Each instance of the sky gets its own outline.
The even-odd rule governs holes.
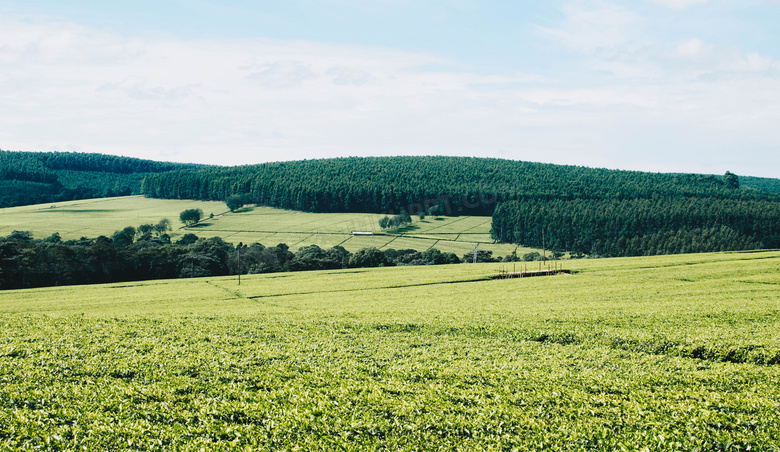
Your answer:
[[[481,0],[145,0],[102,2],[91,0],[0,0],[0,149],[16,151],[59,151],[101,153],[169,161],[230,165],[348,156],[439,155],[485,157],[654,172],[725,173],[780,178],[780,0]]]

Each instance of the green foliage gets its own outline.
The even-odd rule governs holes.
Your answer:
[[[177,243],[181,245],[189,245],[195,243],[198,239],[197,235],[190,233],[185,233]]]
[[[229,195],[225,202],[227,206],[231,212],[238,210],[246,204],[246,195]]]
[[[739,189],[740,185],[738,176],[728,171],[727,170],[723,178],[724,185],[729,188],[734,189]]]
[[[403,210],[399,215],[396,215],[390,219],[390,225],[393,227],[401,227],[412,223],[411,217],[407,211]]]
[[[300,248],[295,254],[290,263],[289,267],[291,271],[320,270],[345,268],[345,258],[348,263],[349,254],[344,248],[340,247],[326,251],[315,244]]]
[[[141,193],[143,179],[149,174],[188,168],[194,168],[199,165],[185,164],[178,164],[98,154],[47,152],[12,152],[0,150],[0,208],[5,207],[100,197],[124,196]]]
[[[385,266],[389,263],[384,253],[376,248],[365,248],[352,255],[349,261],[349,267],[378,267]]]
[[[492,220],[492,236],[498,240],[537,247],[543,246],[543,230],[546,235],[546,248],[558,251],[570,250],[595,256],[628,256],[780,248],[780,202],[765,200],[744,200],[709,198],[678,198],[668,199],[659,197],[651,199],[623,200],[567,200],[547,201],[531,200],[505,202],[497,209]]]
[[[151,197],[181,199],[222,200],[233,193],[247,193],[252,202],[262,205],[314,212],[372,212],[392,215],[406,209],[410,216],[425,212],[429,215],[492,215],[497,203],[512,200],[627,199],[674,198],[698,196],[756,199],[757,193],[729,190],[717,176],[686,174],[662,174],[609,170],[482,158],[440,157],[390,157],[360,158],[354,157],[277,163],[227,168],[212,167],[149,175],[144,186],[144,194]]]
[[[572,450],[776,450],[780,445],[780,352],[777,298],[780,252],[755,252],[572,261],[571,276],[487,281],[496,264],[433,267],[330,270],[325,272],[248,276],[239,287],[233,277],[0,292],[0,439],[4,449],[17,450]]]
[[[117,231],[113,234],[112,239],[114,245],[119,248],[124,248],[133,244],[136,233],[137,232],[135,228],[131,226],[129,226],[120,231]]]
[[[494,258],[492,255],[492,251],[488,250],[479,250],[478,248],[477,253],[477,258],[476,262],[479,263],[500,262],[500,258]],[[467,263],[474,263],[474,253],[470,252],[463,255],[461,261]]]
[[[56,233],[43,240],[36,240],[27,231],[16,231],[6,238],[0,237],[0,261],[2,272],[0,279],[0,290],[58,285],[71,285],[127,281],[198,277],[294,271],[327,270],[355,267],[368,267],[402,265],[440,265],[460,262],[453,253],[443,253],[436,249],[430,249],[421,254],[414,249],[378,251],[375,247],[359,251],[354,255],[341,246],[323,249],[316,245],[303,246],[294,253],[284,243],[269,247],[256,243],[246,247],[239,243],[238,247],[217,237],[200,238],[194,234],[186,233],[174,244],[165,233],[156,233],[153,224],[143,224],[137,228],[129,226],[114,232],[110,239],[105,237],[64,241]]]
[[[459,263],[462,261],[453,253],[444,253],[435,248],[431,248],[421,253],[420,257],[426,265],[433,265],[452,264]]]
[[[154,231],[160,236],[171,230],[171,224],[169,219],[165,218],[162,218],[157,224],[153,226]]]
[[[540,253],[536,252],[530,252],[532,253],[527,253],[523,255],[522,260],[526,262],[542,260],[542,256]]]
[[[180,213],[179,217],[181,222],[187,226],[192,226],[198,223],[201,219],[203,215],[203,211],[200,209],[186,209]]]
[[[744,189],[749,189],[769,193],[780,194],[780,179],[772,178],[767,178],[744,176],[739,176],[740,187]]]
[[[404,210],[399,214],[392,217],[385,216],[380,219],[378,223],[382,229],[393,228],[399,228],[412,223],[412,219],[408,212]],[[424,219],[424,214],[421,214],[420,220]]]

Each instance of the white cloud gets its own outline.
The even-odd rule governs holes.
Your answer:
[[[298,61],[275,61],[267,64],[259,70],[251,73],[247,77],[247,79],[258,82],[263,85],[274,88],[291,88],[299,86],[307,80],[317,79],[317,75],[304,62]]]
[[[598,146],[615,150],[596,152],[596,159],[623,161],[617,150],[622,148],[624,154],[644,155],[641,170],[653,166],[663,170],[673,170],[675,163],[685,167],[716,166],[720,162],[732,168],[744,167],[743,173],[778,177],[775,168],[780,167],[780,156],[766,151],[780,147],[780,135],[771,124],[780,120],[780,62],[769,55],[711,43],[702,38],[690,37],[676,41],[656,30],[653,18],[643,17],[623,7],[599,1],[571,1],[561,8],[565,18],[556,26],[543,29],[542,34],[560,43],[579,57],[579,82],[574,83],[571,74],[559,74],[560,83],[551,89],[538,90],[525,94],[544,111],[561,107],[567,114],[555,114],[554,119],[567,126],[560,129],[579,134],[578,140],[591,144],[589,153]],[[594,132],[577,127],[578,122],[592,127]],[[665,2],[669,6],[686,6],[681,2]],[[612,134],[599,140],[598,133]],[[567,124],[565,116],[573,118]]]
[[[263,39],[210,39],[188,40],[166,36],[122,36],[62,22],[28,23],[0,17],[0,148],[16,150],[75,150],[130,155],[147,158],[229,164],[352,155],[438,154],[492,156],[538,161],[649,170],[702,171],[707,162],[729,162],[729,166],[713,170],[762,175],[780,166],[775,150],[780,140],[775,130],[780,118],[780,65],[771,56],[718,46],[692,35],[671,43],[647,38],[648,21],[631,10],[602,2],[577,1],[564,7],[565,18],[559,26],[542,29],[540,34],[560,46],[555,51],[577,53],[576,70],[560,72],[478,74],[464,71],[462,64],[434,54],[349,45]],[[743,150],[732,157],[712,158],[718,149],[736,149],[745,142],[762,153]],[[752,154],[763,159],[757,170],[747,170]]]
[[[703,4],[710,2],[712,0],[649,0],[650,2],[668,7],[674,9],[683,9],[687,7],[692,5]]]
[[[694,56],[698,54],[701,50],[703,45],[702,41],[698,39],[691,39],[676,46],[676,51],[679,55],[684,57],[689,56]]]
[[[470,92],[469,85],[487,86],[530,79],[522,74],[493,78],[464,73],[425,72],[418,67],[447,64],[447,60],[434,55],[355,46],[267,40],[208,40],[188,41],[171,38],[127,38],[65,23],[28,24],[0,18],[0,91],[0,122],[10,126],[0,129],[0,142],[4,148],[32,150],[73,149],[189,161],[208,161],[230,164],[348,154],[424,152],[418,143],[456,144],[455,153],[476,147],[473,143],[465,148],[450,131],[478,128],[480,121],[470,121],[477,114],[462,110],[462,104],[472,104],[478,96]],[[426,153],[438,151],[429,146]]]
[[[636,13],[621,6],[600,1],[595,2],[577,1],[571,1],[559,7],[565,18],[556,28],[540,27],[541,32],[569,47],[588,52],[593,52],[600,49],[617,47],[631,41],[632,37],[640,31],[643,26],[643,19]]]

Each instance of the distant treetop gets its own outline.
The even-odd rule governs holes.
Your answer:
[[[509,200],[640,199],[687,197],[706,197],[739,199],[772,196],[754,191],[732,190],[733,184],[713,175],[687,174],[670,174],[600,169],[486,158],[405,156],[401,157],[355,157],[271,163],[234,167],[206,167],[147,175],[143,193],[149,197],[179,199],[223,200],[236,193],[246,193],[247,202],[275,207],[317,212],[371,212],[395,215],[403,211],[415,216],[421,213],[491,215],[498,204]]]

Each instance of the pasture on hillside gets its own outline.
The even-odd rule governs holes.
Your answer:
[[[114,232],[128,226],[157,223],[162,218],[169,218],[174,229],[169,233],[174,241],[187,232],[205,238],[219,236],[228,242],[249,244],[257,242],[270,247],[284,242],[294,251],[304,246],[317,245],[324,249],[339,245],[352,252],[369,247],[403,249],[414,249],[421,252],[433,247],[443,252],[452,252],[460,256],[473,250],[475,243],[479,243],[480,249],[492,251],[495,257],[508,255],[517,250],[518,255],[538,250],[507,244],[494,244],[490,236],[491,217],[429,217],[423,220],[414,216],[412,224],[398,230],[382,231],[377,222],[384,215],[372,214],[338,213],[330,214],[299,212],[267,207],[245,207],[235,212],[229,212],[224,202],[165,200],[132,196],[126,197],[83,200],[60,203],[0,209],[0,235],[10,235],[14,230],[29,231],[37,238],[46,238],[57,231],[63,239],[93,238],[102,235],[110,236]],[[179,219],[180,211],[200,208],[204,214],[204,220],[195,226],[184,228]],[[377,234],[372,236],[353,236],[351,231],[368,231]]]
[[[173,228],[171,235],[174,239],[182,234],[177,230],[181,225],[179,215],[182,210],[200,208],[208,218],[211,213],[218,215],[228,210],[223,202],[211,202],[149,199],[142,196],[88,199],[49,204],[31,205],[0,209],[0,235],[5,236],[9,235],[15,230],[32,232],[35,238],[44,238],[58,232],[63,240],[76,239],[83,237],[94,238],[100,235],[110,236],[114,232],[128,226],[136,227],[142,224],[155,224],[163,218],[168,218]]]
[[[0,447],[9,449],[174,450],[779,450],[780,439],[780,250],[635,258],[566,261],[569,276],[490,280],[498,264],[381,268],[257,275],[230,277],[0,291]]]

